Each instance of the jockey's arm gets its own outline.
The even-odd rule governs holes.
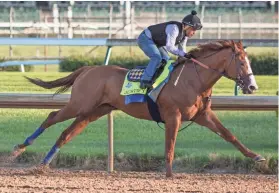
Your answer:
[[[171,53],[178,56],[183,56],[187,53],[183,50],[185,49],[179,49],[179,48],[175,46],[175,42],[177,37],[179,33],[179,30],[177,26],[177,25],[172,24],[174,25],[168,25],[166,28],[167,39],[166,42],[166,50]],[[181,42],[181,43],[186,45],[186,41]]]
[[[178,44],[178,49],[181,50],[183,50],[186,54],[186,50],[187,36],[184,40],[183,42],[182,40],[182,42]]]

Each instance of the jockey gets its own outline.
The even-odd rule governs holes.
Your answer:
[[[172,21],[167,22],[154,25],[150,26],[143,31],[139,36],[137,40],[138,45],[143,51],[150,59],[150,61],[144,72],[142,77],[140,86],[142,89],[147,88],[152,88],[152,79],[158,68],[162,65],[166,64],[170,57],[169,58],[168,51],[175,55],[185,57],[189,59],[191,58],[191,55],[186,53],[186,50],[185,50],[187,39],[192,37],[195,34],[196,30],[201,30],[202,26],[200,19],[196,16],[197,12],[193,10],[191,13],[183,18],[182,22]]]

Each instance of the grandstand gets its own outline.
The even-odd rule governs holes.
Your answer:
[[[49,34],[49,36],[55,36],[59,33],[66,37],[69,31],[73,31],[73,37],[109,37],[122,38],[126,36],[130,38],[136,37],[140,31],[149,25],[169,20],[180,20],[194,8],[201,17],[205,28],[209,33],[200,35],[200,38],[214,38],[218,37],[235,38],[261,38],[267,35],[265,38],[276,38],[278,34],[278,28],[274,27],[278,22],[278,1],[212,1],[163,1],[159,2],[147,1],[131,1],[128,10],[126,4],[122,1],[21,1],[0,1],[0,34],[3,36],[13,34],[12,36],[28,34]],[[261,24],[271,24],[266,27],[261,27]],[[246,27],[242,24],[251,24],[251,27]],[[229,27],[239,23],[239,27]]]

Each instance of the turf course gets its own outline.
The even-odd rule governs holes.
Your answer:
[[[222,122],[246,145],[255,151],[265,155],[275,155],[277,152],[277,120],[273,112],[220,112],[217,113]],[[119,153],[132,154],[145,154],[159,156],[163,154],[164,150],[164,131],[159,128],[155,122],[139,120],[128,116],[120,112],[115,112],[115,131],[114,135],[115,143],[115,151]],[[14,144],[21,142],[39,126],[51,110],[28,110],[0,109],[1,120],[0,131],[0,151],[9,151]],[[197,125],[193,125],[188,128],[179,134],[176,149],[176,154],[180,156],[186,155],[189,156],[201,156],[213,153],[220,155],[229,155],[240,156],[240,153],[230,144],[226,142],[206,128]],[[80,155],[99,155],[106,154],[107,144],[107,119],[104,117],[99,120],[89,125],[84,132],[68,144],[64,146],[61,152],[64,153]],[[42,135],[36,141],[28,150],[36,152],[44,152],[49,150],[61,133],[71,122],[72,120],[52,126]]]

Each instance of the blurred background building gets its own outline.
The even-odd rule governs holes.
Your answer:
[[[0,36],[17,37],[61,37],[66,38],[81,37],[128,38],[136,38],[142,30],[148,26],[153,24],[171,20],[175,20],[179,21],[194,9],[198,12],[204,27],[195,37],[200,38],[224,39],[235,38],[274,39],[278,39],[278,1],[245,1],[241,2],[225,1],[164,1],[160,2],[142,1],[116,1],[112,2],[108,1],[54,1],[50,2],[46,1],[0,1]]]

